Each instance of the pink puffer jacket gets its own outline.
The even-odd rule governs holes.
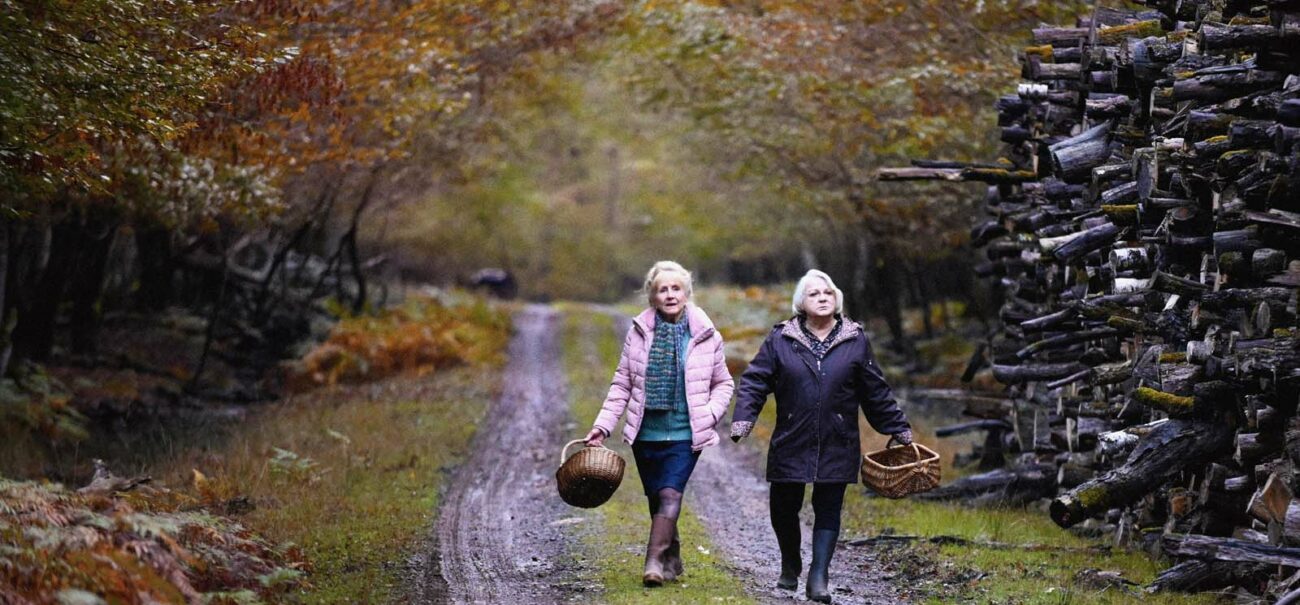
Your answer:
[[[687,349],[685,371],[686,391],[692,435],[692,449],[698,451],[718,443],[719,439],[715,426],[728,410],[734,385],[725,363],[722,338],[706,314],[695,305],[688,305],[686,310],[691,336]],[[645,381],[648,357],[654,333],[655,311],[651,308],[644,311],[634,319],[625,339],[621,357],[605,402],[593,425],[610,435],[626,409],[627,417],[623,432],[624,441],[630,444],[635,441],[644,415]]]

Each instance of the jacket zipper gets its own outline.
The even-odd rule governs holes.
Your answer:
[[[813,482],[815,483],[818,477],[820,468],[820,456],[822,441],[822,437],[820,429],[820,421],[822,402],[822,384],[820,368],[821,366],[821,359],[816,360],[816,367],[809,363],[806,357],[799,355],[809,369],[813,371],[814,377],[817,383],[817,398],[815,412],[815,431],[817,447],[816,448],[816,458],[814,464]],[[807,353],[812,354],[811,349]]]
[[[822,435],[820,429],[823,384],[821,371],[822,359],[816,357],[809,348],[808,352],[816,358],[816,364],[815,368],[802,355],[800,356],[804,361],[806,366],[813,370],[814,376],[817,383],[817,400],[815,414],[815,429],[817,442],[816,455],[816,459],[814,467],[813,482],[816,483],[820,469],[820,456],[822,441]],[[837,345],[846,342],[851,339],[843,339],[834,343],[827,349],[826,354]],[[805,350],[809,347],[804,346]]]

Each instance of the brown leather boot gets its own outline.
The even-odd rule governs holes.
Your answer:
[[[664,556],[671,542],[675,529],[675,519],[655,514],[652,518],[650,535],[647,548],[643,578],[643,585],[649,587],[658,587],[665,583]]]
[[[669,546],[665,553],[663,565],[665,574],[665,580],[670,581],[674,581],[679,577],[684,575],[684,567],[680,552],[681,547],[678,533],[674,524],[674,534]]]

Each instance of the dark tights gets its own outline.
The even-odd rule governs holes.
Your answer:
[[[679,516],[681,507],[682,493],[672,488],[662,488],[656,492],[647,496],[648,500],[649,510],[652,517],[657,515],[667,517],[676,520]]]
[[[772,482],[770,494],[770,508],[771,522],[779,537],[785,532],[781,530],[793,531],[797,537],[799,521],[799,513],[803,503],[805,488],[804,483],[784,483]],[[812,490],[812,503],[814,514],[813,530],[839,530],[841,513],[845,491],[847,487],[847,483],[815,483]]]

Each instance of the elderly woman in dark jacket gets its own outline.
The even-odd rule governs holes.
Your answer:
[[[843,497],[848,484],[857,482],[861,455],[857,413],[860,408],[874,429],[903,444],[911,443],[910,426],[876,362],[867,335],[859,324],[842,316],[843,295],[826,273],[810,270],[796,285],[791,306],[796,316],[775,326],[740,379],[732,424],[732,441],[748,436],[770,393],[775,395],[777,418],[768,453],[767,476],[770,485],[770,518],[782,554],[781,573],[776,586],[789,590],[796,589],[802,569],[799,511],[803,503],[805,484],[812,483],[813,524],[812,559],[806,583],[808,599],[829,604],[828,569],[838,538]]]

